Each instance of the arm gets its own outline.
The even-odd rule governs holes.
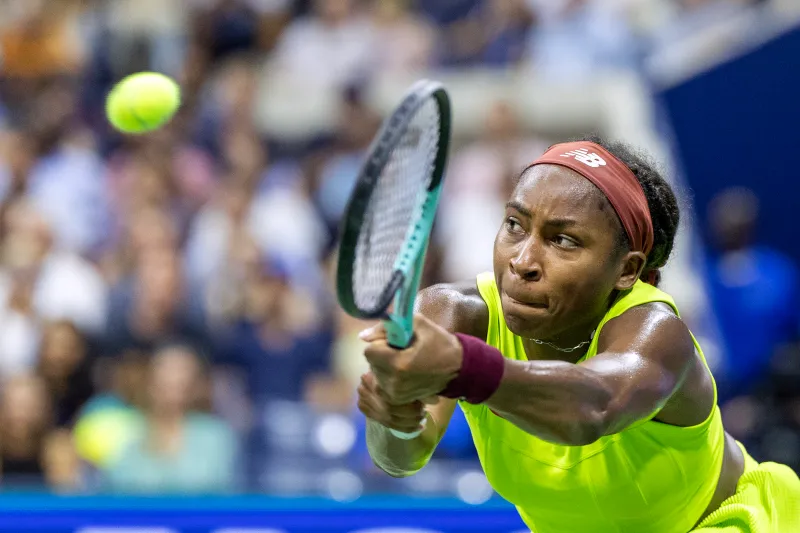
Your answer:
[[[569,445],[586,445],[603,436],[621,431],[635,422],[657,414],[680,387],[696,359],[693,341],[686,327],[679,318],[659,305],[648,305],[630,310],[607,324],[602,331],[597,356],[579,364],[554,361],[506,361],[502,380],[498,389],[485,403],[494,411],[527,432],[549,441]],[[676,425],[690,425],[706,418],[697,414],[697,409],[686,409],[684,414],[675,418]]]
[[[406,477],[420,470],[429,460],[446,430],[456,405],[456,401],[438,396],[437,403],[426,406],[427,425],[424,431],[413,440],[402,440],[393,436],[387,427],[367,418],[367,444],[370,455],[377,466],[393,477]],[[485,338],[488,321],[488,311],[475,286],[466,284],[461,286],[447,285],[434,286],[420,292],[416,301],[416,311],[426,316],[449,332],[461,332]]]

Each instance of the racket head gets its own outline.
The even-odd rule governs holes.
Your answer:
[[[406,237],[429,193],[440,190],[446,166],[451,132],[451,109],[449,97],[443,86],[436,82],[423,80],[413,85],[401,102],[384,122],[372,143],[353,190],[341,224],[336,282],[338,302],[349,315],[363,319],[388,318],[387,311],[397,291],[403,287],[409,273],[396,268],[396,260],[403,253]]]

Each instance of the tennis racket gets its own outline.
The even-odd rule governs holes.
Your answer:
[[[393,113],[386,119],[371,146],[351,196],[342,222],[337,270],[337,294],[340,305],[351,316],[362,319],[383,319],[389,345],[399,349],[407,347],[413,339],[413,311],[431,231],[440,196],[450,140],[451,110],[449,97],[443,86],[437,82],[422,80],[413,85]],[[399,438],[412,439],[422,431],[407,433],[391,430]]]

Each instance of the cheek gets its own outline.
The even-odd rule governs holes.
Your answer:
[[[499,232],[495,239],[493,247],[493,265],[494,271],[496,275],[500,272],[500,267],[503,263],[502,256],[503,250],[500,241],[500,235]]]
[[[572,315],[593,315],[605,310],[610,295],[613,289],[613,283],[607,270],[595,261],[587,258],[587,261],[577,264],[573,263],[551,264],[549,280],[558,287],[557,291],[559,295],[558,302],[560,311]]]
[[[496,239],[495,238],[493,257],[493,267],[496,283],[499,289],[502,287],[502,277],[507,270],[507,266],[511,258],[510,253],[511,248],[508,244],[503,242],[502,235],[503,234],[499,233]]]

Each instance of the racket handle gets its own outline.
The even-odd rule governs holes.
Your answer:
[[[422,428],[413,432],[407,433],[399,431],[394,429],[390,429],[391,434],[397,438],[404,440],[411,440],[415,438],[421,434],[424,430],[426,426],[427,417],[421,421]]]

